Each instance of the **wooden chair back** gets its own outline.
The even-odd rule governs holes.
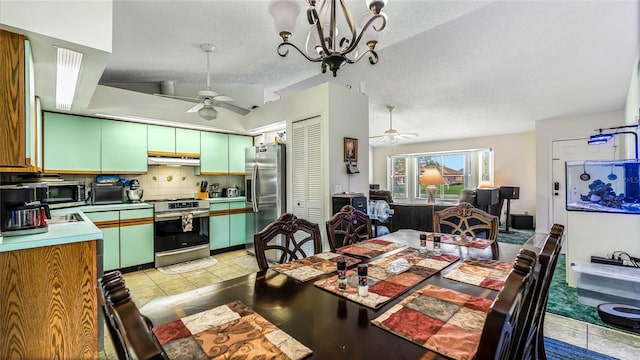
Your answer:
[[[132,299],[120,272],[116,271],[105,274],[99,281],[99,297],[106,324],[115,349],[118,359],[123,360],[135,359],[146,360],[168,360],[167,356],[152,331],[153,325],[150,320],[141,314]]]
[[[499,292],[488,313],[485,322],[475,359],[516,359],[515,354],[523,329],[520,314],[531,306],[527,302],[529,293],[532,289],[534,276],[533,272],[536,265],[536,253],[520,253],[502,288]]]
[[[331,251],[335,251],[337,247],[348,245],[371,238],[372,234],[371,230],[372,226],[371,220],[367,214],[361,211],[357,210],[351,205],[344,205],[338,213],[334,214],[326,223],[326,231],[328,238]]]
[[[285,213],[274,222],[270,224],[262,230],[254,235],[254,246],[256,259],[261,272],[269,268],[267,253],[276,255],[276,261],[280,264],[309,256],[322,251],[321,235],[319,225],[306,220],[289,213]],[[303,248],[307,243],[311,243],[313,247],[312,252],[307,251]]]
[[[532,292],[530,303],[532,304],[526,319],[524,320],[526,329],[517,351],[517,358],[522,359],[546,359],[544,347],[544,320],[549,294],[549,290],[562,246],[563,238],[564,226],[559,224],[554,224],[549,233],[538,256],[538,260],[539,266],[536,275],[536,283]]]
[[[476,238],[484,238],[490,240],[495,240],[492,244],[492,249],[493,257],[496,258],[498,251],[498,242],[496,241],[499,230],[499,218],[474,207],[470,203],[462,202],[458,206],[446,208],[433,213],[433,224],[434,232],[458,235],[463,235]]]

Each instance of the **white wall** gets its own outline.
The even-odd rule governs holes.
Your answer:
[[[502,135],[454,140],[398,145],[387,147],[376,147],[372,148],[373,167],[371,183],[379,183],[382,188],[388,188],[387,181],[387,160],[390,155],[398,154],[461,150],[481,148],[492,148],[494,153],[494,185],[499,186],[520,186],[520,199],[511,201],[511,213],[524,213],[535,214],[536,174],[535,159],[536,149],[535,134],[530,132]]]
[[[552,180],[552,142],[558,140],[585,139],[594,134],[594,129],[618,126],[622,125],[624,121],[624,111],[619,111],[609,112],[540,120],[536,122],[535,144],[536,152],[536,157],[535,161],[537,172],[535,188],[536,188],[536,231],[545,233],[549,231],[552,222],[551,215],[552,202],[551,198],[552,190],[551,186]]]

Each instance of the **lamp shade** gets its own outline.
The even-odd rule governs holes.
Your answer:
[[[300,6],[295,1],[289,0],[272,0],[269,6],[269,11],[274,20],[277,33],[287,32],[293,34],[296,24],[298,15],[300,11]]]
[[[211,106],[204,105],[198,112],[199,116],[204,119],[207,120],[213,120],[217,118],[218,112]]]
[[[419,180],[420,185],[439,185],[444,184],[446,183],[444,179],[436,168],[427,168],[422,174],[420,181]]]
[[[489,181],[488,181],[484,180],[486,181],[481,181],[478,187],[479,188],[494,188],[493,184]]]

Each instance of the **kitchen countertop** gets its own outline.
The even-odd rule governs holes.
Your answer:
[[[240,196],[236,197],[227,197],[209,198],[205,199],[209,201],[211,202],[209,203],[231,202],[235,202],[246,201],[246,197],[244,196]]]
[[[140,202],[142,203],[124,203],[116,204],[94,205],[87,205],[74,208],[74,209],[78,209],[84,212],[90,212],[111,211],[122,210],[145,209],[152,209],[153,205],[149,203]]]
[[[31,235],[16,236],[12,236],[0,238],[0,252],[4,252],[56,245],[72,243],[92,240],[103,239],[103,235],[101,230],[97,228],[79,208],[69,208],[63,209],[50,210],[52,215],[60,214],[77,213],[82,217],[83,221],[65,223],[53,224],[48,225],[48,232]]]

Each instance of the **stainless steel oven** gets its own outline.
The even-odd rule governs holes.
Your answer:
[[[153,202],[154,208],[154,232],[155,266],[160,267],[210,256],[209,245],[209,202],[205,200],[184,199],[180,200],[157,201]]]

